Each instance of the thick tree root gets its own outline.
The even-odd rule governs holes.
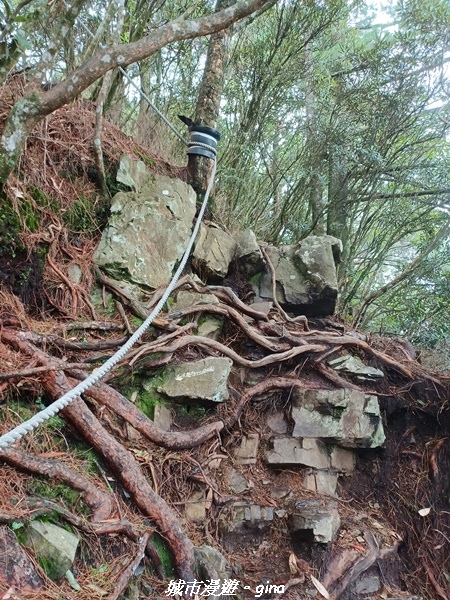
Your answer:
[[[61,412],[61,416],[68,420],[82,436],[86,440],[90,443],[116,474],[121,483],[133,497],[135,503],[143,513],[149,516],[157,525],[161,534],[166,538],[171,548],[179,577],[186,580],[192,580],[194,576],[194,550],[191,542],[183,530],[176,515],[163,499],[155,493],[142,472],[140,467],[130,452],[110,434],[106,430],[81,399],[76,399]],[[55,399],[72,389],[63,373],[50,371],[43,377],[42,382],[44,389]],[[47,357],[43,352],[33,346],[21,336],[8,333],[6,336],[11,344],[29,356],[35,357],[41,363],[46,363]]]
[[[86,477],[63,464],[57,460],[41,458],[27,454],[19,449],[10,446],[0,452],[0,459],[10,465],[20,470],[41,475],[53,481],[57,481],[70,487],[82,494],[84,502],[88,505],[92,512],[92,518],[95,522],[109,518],[113,512],[113,501],[110,495],[95,485]]]

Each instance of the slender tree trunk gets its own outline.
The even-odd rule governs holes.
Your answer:
[[[307,69],[305,74],[305,78],[307,87],[305,100],[306,110],[306,129],[308,154],[310,158],[309,163],[310,174],[309,185],[309,205],[311,212],[313,233],[320,235],[325,233],[323,193],[323,187],[319,170],[322,163],[321,156],[324,150],[321,146],[321,141],[319,135],[320,129],[317,114],[317,100],[314,79],[314,67],[312,53],[310,49],[306,47],[305,54],[305,61]]]
[[[195,111],[194,120],[196,124],[204,125],[215,128],[218,118],[224,83],[224,65],[227,58],[230,38],[232,34],[230,29],[226,29],[212,35],[209,43],[206,62]],[[189,181],[196,191],[201,194],[205,193],[213,164],[211,159],[195,155],[190,155],[188,165]],[[215,12],[217,12],[232,5],[234,0],[217,0]]]
[[[343,245],[343,251],[338,273],[340,279],[345,277],[348,265],[348,257],[349,217],[348,192],[347,178],[348,172],[344,146],[331,143],[329,153],[329,173],[328,196],[327,221],[327,233],[341,240]]]

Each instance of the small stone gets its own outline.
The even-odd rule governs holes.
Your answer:
[[[250,486],[248,480],[244,476],[231,466],[225,466],[222,471],[225,485],[227,485],[229,489],[232,493],[239,494],[249,490]]]
[[[234,455],[238,463],[242,465],[256,464],[256,462],[259,444],[259,434],[253,433],[247,435],[243,435],[241,441],[241,446],[234,450]]]
[[[205,490],[197,490],[192,493],[188,500],[186,504],[185,513],[186,517],[189,521],[201,523],[205,521],[206,517],[206,505]]]
[[[160,430],[165,431],[170,431],[172,424],[172,415],[170,409],[162,404],[155,404],[154,409],[154,415],[153,420],[155,424]]]
[[[67,269],[67,273],[69,278],[73,283],[78,284],[81,282],[82,278],[82,273],[83,275],[81,268],[78,264],[74,263],[70,263]]]
[[[28,527],[27,534],[28,536],[27,541],[34,549],[38,558],[45,561],[47,574],[51,579],[56,581],[64,576],[67,571],[71,569],[75,556],[79,540],[76,535],[60,527],[48,522],[32,521]]]
[[[287,437],[276,437],[272,439],[273,450],[268,453],[266,459],[269,465],[282,465],[286,466],[301,465],[312,467],[319,469],[328,469],[330,466],[330,459],[325,445],[314,439],[295,439]]]
[[[334,501],[325,503],[315,500],[300,500],[295,505],[294,511],[289,517],[289,524],[291,531],[307,541],[322,543],[328,543],[334,540],[340,525],[340,518],[337,509],[337,505]]]
[[[288,425],[286,421],[282,412],[275,412],[267,416],[267,424],[270,429],[276,433],[281,434],[285,434],[288,429]]]
[[[355,594],[359,594],[363,595],[372,594],[376,592],[380,589],[381,585],[380,578],[377,573],[365,573],[356,580],[352,586],[352,590]]]
[[[338,478],[338,474],[336,472],[319,470],[306,474],[302,482],[305,488],[320,494],[325,494],[335,496]]]

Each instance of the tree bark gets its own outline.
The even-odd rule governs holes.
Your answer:
[[[224,83],[224,65],[226,61],[231,33],[231,29],[224,29],[212,35],[209,43],[206,62],[196,106],[194,120],[196,124],[204,125],[215,128],[218,118]],[[189,155],[188,168],[189,182],[198,194],[204,194],[212,171],[213,163],[211,159],[197,155]],[[229,7],[233,0],[217,0],[216,7],[216,13]]]

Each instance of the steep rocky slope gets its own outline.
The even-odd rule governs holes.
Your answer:
[[[226,232],[211,221],[205,222],[190,265],[168,303],[138,345],[99,384],[17,444],[0,451],[1,523],[0,593],[5,598],[157,598],[175,594],[174,580],[197,581],[199,597],[300,598],[328,596],[336,598],[448,598],[450,564],[449,541],[449,376],[424,370],[408,342],[362,335],[332,316],[338,292],[334,269],[339,256],[339,241],[325,237],[278,249],[258,244],[250,232]],[[99,196],[92,180],[90,144],[93,116],[87,105],[79,102],[50,116],[44,127],[32,135],[20,169],[5,191],[1,224],[1,417],[3,434],[57,398],[110,357],[143,320],[160,297],[162,281],[179,259],[184,240],[176,231],[191,228],[196,202],[182,180],[183,171],[162,162],[109,125],[105,129],[105,145],[111,180],[119,193],[111,200]],[[69,557],[57,573],[31,531],[40,522],[62,526],[78,536],[68,551],[57,542],[57,553]],[[122,154],[144,163],[144,181],[137,181],[132,160],[118,165]],[[150,209],[139,227],[140,201]],[[1,99],[7,105],[15,91],[3,89]],[[106,247],[122,250],[112,259]],[[160,267],[154,278],[145,269]],[[133,240],[139,252],[129,250]]]

